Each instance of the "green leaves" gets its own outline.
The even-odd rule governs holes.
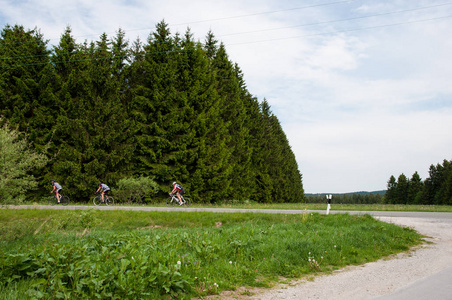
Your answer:
[[[41,246],[30,250],[28,254],[6,254],[0,258],[0,280],[6,280],[10,282],[21,280],[33,279],[33,285],[36,290],[35,296],[63,298],[67,296],[87,298],[107,298],[122,299],[141,298],[147,296],[149,291],[155,291],[161,295],[167,294],[175,296],[190,290],[190,281],[187,275],[182,272],[176,261],[176,254],[165,245],[162,247],[171,250],[163,255],[146,255],[150,251],[160,251],[164,250],[146,236],[139,236],[135,234],[127,234],[123,235],[113,235],[106,238],[91,238],[75,241],[73,245],[53,242],[52,247]]]
[[[127,191],[123,183],[131,178],[152,178],[158,186],[157,190],[167,191],[169,183],[177,181],[183,184],[194,201],[201,203],[248,199],[260,202],[301,202],[304,198],[301,178],[295,158],[276,116],[271,114],[269,105],[265,100],[261,103],[247,90],[240,67],[230,61],[224,44],[218,45],[212,32],[208,33],[205,45],[196,41],[189,29],[184,35],[170,33],[169,25],[163,21],[158,23],[144,45],[138,40],[130,46],[122,29],[112,38],[103,33],[95,42],[78,44],[69,25],[52,51],[46,48],[46,43],[39,31],[27,30],[20,26],[5,26],[0,38],[0,67],[0,113],[13,125],[29,134],[31,146],[41,150],[49,145],[48,164],[36,168],[37,181],[44,187],[52,177],[58,179],[74,202],[86,202],[99,180],[108,183],[112,188],[128,194],[125,199],[142,198],[144,191],[134,195]],[[17,192],[23,197],[24,190]]]
[[[26,191],[36,188],[38,182],[31,173],[32,171],[43,167],[48,161],[47,157],[43,154],[38,153],[33,149],[29,147],[27,139],[23,137],[20,137],[20,133],[15,130],[10,128],[7,123],[0,128],[0,204],[16,203],[20,203],[23,198]],[[0,117],[0,123],[4,122]]]
[[[116,199],[122,202],[129,202],[142,203],[145,198],[150,196],[158,192],[159,190],[158,184],[154,182],[152,178],[148,177],[141,176],[139,177],[134,177],[122,178],[118,183],[118,187],[115,193]]]

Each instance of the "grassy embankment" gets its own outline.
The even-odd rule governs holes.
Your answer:
[[[0,299],[54,298],[71,299],[76,297],[82,299],[156,299],[201,297],[245,286],[241,293],[252,294],[252,287],[268,287],[280,280],[288,280],[330,271],[349,265],[366,263],[394,253],[407,250],[412,246],[422,242],[421,237],[413,230],[378,221],[367,215],[322,215],[308,212],[298,215],[245,213],[163,212],[108,211],[86,210],[24,210],[0,209]]]

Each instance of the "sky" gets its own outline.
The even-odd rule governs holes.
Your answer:
[[[164,0],[0,0],[0,26],[2,30],[7,25],[22,25],[27,29],[38,28],[51,45],[57,44],[66,27],[70,26],[77,42],[97,40],[103,32],[112,37],[122,28],[130,44],[138,38],[144,42],[155,29],[155,25],[162,20],[168,23],[172,34],[184,34],[189,27],[195,39],[203,42],[209,30],[224,44],[230,60],[241,68],[249,92],[260,101],[266,99],[283,127],[296,158],[306,193],[340,193],[385,190],[390,177],[405,174],[409,179],[416,171],[425,181],[430,166],[452,158],[452,1],[444,0],[253,0]]]

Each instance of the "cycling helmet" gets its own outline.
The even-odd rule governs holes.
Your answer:
[[[57,180],[52,179],[51,182],[55,182]]]
[[[172,184],[174,185],[178,183],[174,182]]]

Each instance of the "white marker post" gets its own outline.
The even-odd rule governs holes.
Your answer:
[[[328,215],[331,207],[331,203],[332,195],[330,194],[328,195],[326,195],[327,203],[327,210],[326,214]]]

